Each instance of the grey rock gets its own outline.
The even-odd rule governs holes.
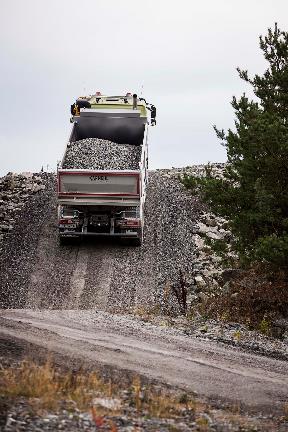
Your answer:
[[[45,190],[46,186],[44,185],[40,185],[36,184],[33,188],[33,190],[35,193],[40,191]]]
[[[0,225],[0,227],[1,231],[5,233],[10,231],[13,227],[10,225]]]
[[[207,237],[208,237],[214,240],[221,240],[223,239],[223,235],[219,232],[213,232],[210,231],[206,232]]]
[[[200,292],[198,295],[199,299],[203,302],[206,302],[208,299],[207,293],[206,295],[204,292]]]
[[[33,177],[33,173],[29,172],[23,172],[19,175],[26,179],[29,179]]]
[[[208,226],[212,227],[216,227],[217,225],[217,223],[215,219],[211,217],[210,217],[206,219],[205,218],[205,222]]]
[[[227,281],[224,285],[222,289],[223,294],[227,294],[229,293],[231,289],[231,285],[230,281]]]
[[[206,286],[206,283],[202,276],[199,275],[195,277],[195,282],[198,288],[201,288]]]

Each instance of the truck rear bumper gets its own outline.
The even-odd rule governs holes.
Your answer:
[[[92,199],[78,198],[58,198],[58,205],[74,206],[105,206],[128,207],[132,207],[139,206],[140,202],[140,199],[130,199],[118,198],[112,199],[114,198],[104,198]]]
[[[138,238],[139,236],[140,235],[136,232],[126,233],[112,233],[114,234],[108,233],[103,233],[83,232],[76,233],[78,232],[61,232],[60,234],[59,232],[60,239],[61,237],[74,238],[78,238],[91,236],[98,237],[109,237],[128,238]]]

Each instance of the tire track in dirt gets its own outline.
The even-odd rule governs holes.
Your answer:
[[[62,308],[66,302],[66,298],[70,295],[71,276],[77,264],[77,256],[79,247],[75,245],[75,247],[67,246],[60,247],[57,232],[57,226],[56,209],[54,206],[48,215],[42,230],[36,253],[36,261],[30,276],[30,282],[28,287],[26,308]]]
[[[85,285],[81,294],[81,299],[79,299],[79,309],[96,309],[105,310],[107,305],[113,271],[113,258],[114,248],[108,246],[110,245],[101,243],[90,243],[85,246],[88,252],[87,261],[87,266],[85,280]]]
[[[84,247],[79,247],[76,254],[76,265],[71,277],[70,282],[70,291],[67,304],[65,308],[70,309],[78,309],[80,300],[85,286],[85,279],[87,271],[87,267],[89,256],[89,250]]]

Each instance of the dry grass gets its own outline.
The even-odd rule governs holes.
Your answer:
[[[141,382],[139,377],[134,377],[132,384],[133,391],[132,396],[137,411],[156,418],[179,418],[184,411],[194,417],[196,408],[196,403],[194,399],[186,393],[179,396],[179,397],[171,396],[171,393],[161,390],[157,390],[151,386],[147,387],[142,387]]]
[[[71,371],[66,373],[61,373],[56,370],[49,358],[44,365],[39,365],[27,360],[21,362],[18,367],[11,367],[0,369],[0,394],[9,398],[25,397],[41,408],[56,409],[62,400],[70,401],[75,403],[79,409],[86,409],[91,403],[93,398],[101,394],[109,396],[113,391],[111,383],[104,383],[95,372],[86,373],[80,370],[76,372]]]
[[[202,416],[200,416],[196,421],[196,422],[198,429],[199,432],[206,432],[210,431],[209,423],[208,419]]]
[[[168,391],[152,386],[142,386],[140,378],[135,376],[129,388],[121,388],[119,384],[112,383],[112,381],[104,382],[95,371],[91,372],[86,372],[80,369],[76,372],[59,373],[49,358],[44,365],[39,365],[31,361],[25,360],[16,367],[8,367],[0,369],[0,396],[14,400],[20,397],[26,398],[33,408],[57,411],[64,403],[85,411],[92,409],[92,416],[98,419],[107,414],[120,414],[122,409],[128,406],[133,408],[139,413],[153,417],[174,418],[181,416],[184,410],[194,413],[195,409],[195,402],[187,396],[180,398],[174,397]],[[98,398],[115,399],[121,401],[121,408],[107,408],[94,403]],[[125,399],[122,396],[122,390],[126,391]]]
[[[138,317],[142,320],[147,322],[151,321],[154,317],[158,317],[161,313],[161,311],[159,305],[154,305],[153,307],[137,306],[132,310],[133,315]]]
[[[284,403],[283,408],[284,413],[284,417],[285,421],[288,421],[288,403]]]
[[[51,360],[42,365],[38,365],[31,361],[26,360],[15,366],[10,366],[0,369],[0,396],[12,404],[20,398],[25,398],[32,410],[41,416],[41,410],[57,412],[65,407],[72,412],[76,408],[81,411],[90,411],[92,419],[99,430],[104,429],[111,432],[117,432],[117,425],[113,422],[114,416],[124,415],[136,418],[142,417],[174,420],[175,424],[171,426],[171,431],[177,431],[177,422],[182,420],[196,422],[198,432],[207,432],[211,430],[208,419],[211,417],[232,425],[241,425],[243,431],[251,431],[255,420],[241,416],[239,407],[228,412],[211,410],[205,402],[195,401],[192,395],[176,393],[161,386],[142,384],[139,376],[135,376],[130,384],[123,387],[110,381],[104,382],[95,371],[87,373],[83,370],[63,373],[54,367]],[[101,400],[117,403],[112,407],[101,405]],[[272,421],[268,428],[260,429],[271,432],[276,430]]]

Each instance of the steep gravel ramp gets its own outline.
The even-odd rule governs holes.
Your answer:
[[[235,349],[227,349],[216,343],[196,340],[172,329],[165,329],[133,320],[126,317],[91,311],[60,311],[2,310],[0,314],[1,326],[1,338],[10,337],[28,342],[53,352],[67,355],[75,360],[105,364],[121,369],[129,370],[182,388],[191,390],[209,398],[223,400],[258,410],[275,411],[280,410],[288,399],[288,363],[242,352]]]
[[[176,176],[172,176],[165,171],[150,172],[145,214],[145,238],[142,247],[124,246],[114,241],[90,240],[63,246],[59,244],[57,229],[55,184],[50,182],[44,194],[40,193],[23,209],[23,216],[19,220],[15,229],[5,244],[5,249],[0,258],[1,281],[0,279],[1,307],[17,308],[88,309],[92,308],[110,311],[121,311],[134,306],[149,307],[163,302],[163,296],[172,296],[172,288],[178,286],[181,272],[189,275],[193,269],[193,261],[192,257],[194,246],[192,237],[202,206],[198,199],[188,194]]]

